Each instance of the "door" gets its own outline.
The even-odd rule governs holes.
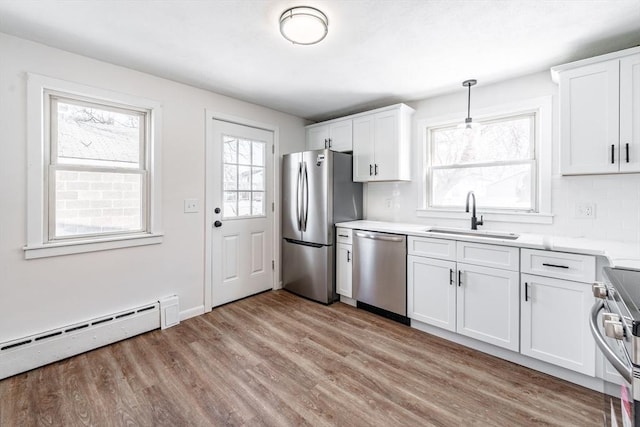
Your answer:
[[[336,261],[336,283],[337,293],[346,297],[352,298],[352,245],[340,243],[337,244]]]
[[[399,175],[398,168],[398,153],[399,149],[398,142],[398,120],[399,112],[395,110],[375,114],[374,125],[374,180],[392,180],[397,179]]]
[[[621,152],[620,161],[620,170],[624,172],[640,172],[640,54],[623,58],[620,62],[620,148]]]
[[[367,115],[353,119],[353,182],[367,182],[373,179],[373,161],[374,139],[374,115]]]
[[[214,170],[210,195],[216,208],[211,242],[212,252],[212,306],[216,306],[273,288],[273,185],[273,132],[219,120],[214,120],[212,140],[212,165],[206,165]]]
[[[332,123],[329,126],[329,148],[333,151],[343,152],[352,151],[353,147],[352,138],[352,120],[344,120]]]
[[[408,317],[419,321],[455,332],[456,328],[456,262],[409,255],[407,269],[407,301]]]
[[[302,240],[302,229],[301,216],[303,213],[301,206],[303,191],[303,174],[302,153],[291,153],[283,156],[282,167],[282,237],[287,239]]]
[[[330,231],[333,226],[329,204],[333,197],[332,188],[329,184],[332,177],[332,153],[328,150],[307,151],[302,153],[302,189],[301,193],[302,207],[301,219],[302,227],[302,241],[325,245],[333,244]]]
[[[327,148],[329,136],[329,125],[319,125],[307,129],[307,150],[315,150]]]
[[[606,173],[617,172],[619,168],[619,83],[619,60],[612,60],[567,71],[561,74],[560,88],[561,106],[560,114],[561,126],[561,170],[562,174]]]
[[[514,351],[519,351],[519,273],[515,271],[509,271],[466,264],[458,262],[457,325],[457,332],[464,335],[501,347]]]
[[[595,376],[595,343],[590,334],[588,319],[594,300],[590,284],[522,274],[521,279],[521,353],[526,355],[591,376]]]

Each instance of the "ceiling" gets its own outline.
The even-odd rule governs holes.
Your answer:
[[[322,120],[400,101],[409,101],[454,91],[464,92],[461,81],[476,77],[481,85],[544,70],[554,65],[634,46],[640,44],[640,0],[298,0],[84,0],[0,0],[0,31],[80,54],[234,97],[312,120]],[[279,34],[278,18],[286,8],[301,5],[318,7],[329,17],[329,34],[320,44],[311,46],[292,45]]]

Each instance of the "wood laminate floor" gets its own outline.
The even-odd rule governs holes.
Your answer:
[[[478,352],[340,303],[324,306],[297,297],[285,291],[272,291],[220,307],[207,314],[190,319],[173,328],[151,332],[109,346],[0,381],[0,426],[62,425],[146,425],[217,425],[286,426],[290,425],[393,426],[461,426],[476,425],[509,426],[547,425],[582,426],[599,425],[600,395],[589,390]]]

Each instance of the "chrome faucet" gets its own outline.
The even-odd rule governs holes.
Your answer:
[[[471,229],[473,230],[477,230],[477,226],[482,225],[483,225],[483,217],[481,214],[480,220],[477,219],[476,214],[476,200],[475,195],[473,191],[469,191],[466,198],[466,211],[468,214],[469,210],[469,205],[470,197],[472,198],[473,204],[471,220]]]

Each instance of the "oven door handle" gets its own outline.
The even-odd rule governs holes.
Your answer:
[[[589,321],[591,332],[597,345],[603,353],[605,357],[627,382],[631,384],[633,381],[632,371],[627,364],[622,361],[619,357],[607,344],[598,326],[598,321],[597,321],[599,312],[604,308],[604,301],[599,301],[592,307]]]

